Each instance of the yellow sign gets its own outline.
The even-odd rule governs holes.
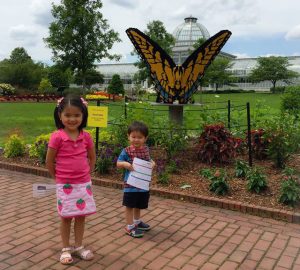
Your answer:
[[[87,125],[91,127],[107,127],[108,115],[108,107],[92,106],[88,106],[88,121]]]

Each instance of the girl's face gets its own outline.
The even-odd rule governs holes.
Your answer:
[[[79,126],[81,125],[83,119],[83,115],[81,109],[75,106],[69,105],[70,106],[66,106],[60,115],[60,119],[62,122],[66,130],[71,131],[77,131]]]
[[[138,131],[135,131],[131,132],[128,136],[128,137],[130,144],[138,148],[142,146],[143,146],[147,139],[148,138],[144,136],[141,132]]]

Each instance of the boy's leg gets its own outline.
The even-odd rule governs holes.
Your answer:
[[[126,206],[125,209],[126,224],[130,225],[133,224],[133,218],[134,208],[131,208]]]
[[[140,220],[141,213],[141,209],[137,208],[133,208],[133,216],[134,220]]]

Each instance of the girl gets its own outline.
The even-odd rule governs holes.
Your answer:
[[[88,116],[87,107],[87,102],[82,98],[75,96],[67,96],[59,100],[54,111],[54,118],[56,126],[58,130],[52,133],[49,141],[46,159],[46,165],[52,177],[55,178],[57,190],[57,209],[61,219],[60,231],[62,240],[63,247],[60,258],[61,264],[71,264],[73,261],[72,254],[79,257],[84,260],[89,260],[93,259],[93,254],[91,250],[85,249],[82,243],[84,231],[85,216],[95,213],[96,209],[91,188],[90,172],[94,169],[96,158],[95,150],[91,136],[82,129],[86,126]],[[75,248],[70,246],[70,238],[71,222],[74,217]]]

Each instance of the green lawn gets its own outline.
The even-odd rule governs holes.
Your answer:
[[[0,146],[3,146],[8,136],[14,133],[22,135],[27,143],[32,143],[37,135],[50,133],[55,129],[53,115],[55,103],[0,103],[0,117],[1,121],[0,136]],[[217,108],[225,108],[227,105],[227,100],[231,100],[232,106],[244,105],[250,101],[251,111],[254,111],[255,105],[262,99],[264,104],[269,107],[268,113],[275,114],[279,112],[280,108],[280,99],[281,95],[252,93],[246,93],[244,94],[217,94],[218,98],[216,95],[212,94],[195,95],[196,102],[201,102],[209,105],[209,108],[213,109],[217,112],[222,112],[226,120],[226,110]],[[116,102],[109,106],[109,120],[117,118],[124,114],[124,108],[121,104]],[[191,125],[199,119],[199,112],[192,111],[194,112],[185,113],[185,121],[187,118]],[[199,109],[202,107],[194,106],[186,106],[185,111]],[[148,112],[153,114],[153,117],[160,117],[160,113],[153,111],[148,111]],[[141,110],[135,113],[145,113],[146,111]],[[156,106],[160,109],[163,108],[167,110],[164,106]],[[245,116],[238,115],[238,116],[245,120]],[[95,103],[90,102],[89,105],[95,105]],[[168,113],[163,112],[166,118],[167,114]],[[223,101],[226,103],[218,103]],[[234,117],[234,112],[231,116]],[[213,110],[208,113],[214,112]]]

